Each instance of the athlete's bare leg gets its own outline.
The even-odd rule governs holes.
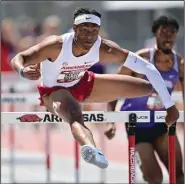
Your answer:
[[[138,163],[143,174],[143,179],[149,183],[150,184],[162,184],[163,178],[162,172],[155,155],[154,152],[155,151],[152,145],[153,144],[147,143],[140,143],[136,144],[136,154],[137,154],[136,158],[138,159]]]
[[[152,86],[148,81],[130,76],[113,74],[95,74],[95,79],[93,88],[92,92],[89,97],[84,101],[87,102],[106,102],[111,101],[125,97],[130,98],[142,96],[145,96],[151,93],[152,89]]]
[[[158,138],[153,144],[156,151],[159,156],[160,159],[168,170],[168,134],[166,133]],[[176,184],[184,184],[184,180],[183,165],[182,166],[183,162],[182,155],[180,144],[178,139],[176,135],[175,137],[176,137],[175,141],[176,153]]]
[[[52,95],[43,98],[45,106],[47,107],[50,112],[62,118],[67,122],[68,122],[71,128],[71,131],[74,137],[80,145],[86,145],[86,144],[90,145],[95,146],[95,142],[94,142],[92,133],[91,132],[85,125],[83,119],[83,117],[80,105],[79,104],[76,100],[68,91],[64,89],[60,89],[50,94]]]
[[[83,159],[87,162],[97,166],[100,168],[104,169],[108,167],[108,162],[104,155],[101,151],[96,148],[92,133],[91,132],[84,124],[83,117],[80,105],[79,104],[76,100],[68,91],[64,89],[60,89],[52,93],[47,97],[43,97],[43,100],[45,105],[51,113],[53,113],[62,118],[67,122],[68,122],[71,128],[71,131],[74,137],[81,146],[81,152]]]

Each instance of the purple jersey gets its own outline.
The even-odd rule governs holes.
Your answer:
[[[105,73],[105,69],[104,65],[101,64],[101,63],[97,63],[90,68],[88,70],[98,74],[104,74]]]
[[[123,111],[150,111],[151,115],[151,123],[139,123],[138,122],[137,127],[151,127],[154,123],[154,111],[156,110],[160,110],[164,111],[165,109],[160,98],[157,94],[154,96],[147,96],[129,99],[125,99],[125,101],[120,110]],[[174,58],[174,63],[173,68],[169,71],[165,72],[163,71],[159,71],[164,80],[168,90],[170,94],[171,94],[174,88],[174,87],[179,79],[178,62],[177,54],[173,50]],[[150,49],[149,52],[149,58],[151,63],[155,65],[154,57],[155,51],[155,49]],[[143,78],[147,80],[148,80],[145,75]]]

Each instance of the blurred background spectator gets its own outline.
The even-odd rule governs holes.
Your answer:
[[[150,29],[153,19],[162,14],[169,14],[176,17],[179,20],[181,27],[178,37],[176,48],[181,55],[184,56],[183,37],[184,24],[183,17],[183,4],[178,2],[163,3],[157,7],[151,3],[147,4],[143,3],[135,5],[131,2],[115,2],[115,3],[106,1],[104,2],[76,2],[72,1],[68,4],[66,1],[60,2],[21,2],[21,4],[13,2],[5,2],[2,3],[2,49],[5,50],[4,55],[8,52],[8,57],[10,58],[18,51],[23,50],[38,42],[48,36],[54,34],[61,34],[70,30],[73,20],[73,13],[75,8],[79,6],[88,6],[96,9],[102,13],[102,26],[101,35],[106,38],[108,37],[120,44],[121,47],[125,47],[133,51],[135,51],[145,46],[152,46],[154,43],[152,38],[152,34]],[[4,68],[7,63],[6,59],[2,59],[2,69],[4,72]],[[2,57],[6,58],[7,56]]]
[[[51,16],[46,17],[46,19],[44,19],[44,20],[41,24],[41,34],[39,35],[38,36],[37,42],[39,42],[45,38],[51,35],[59,35],[63,32],[60,32],[61,28],[61,20],[58,16],[54,15],[49,15]]]
[[[7,19],[2,20],[2,30],[1,35],[2,35],[1,39],[2,57],[2,71],[12,71],[12,70],[9,63],[11,59],[17,51],[17,44],[20,37],[19,33],[17,29],[16,24],[11,18],[5,18]]]

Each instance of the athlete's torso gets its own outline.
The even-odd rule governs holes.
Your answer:
[[[147,124],[143,124],[141,123],[136,126],[140,127],[147,126],[152,126],[154,121],[154,111],[157,110],[165,110],[165,109],[160,98],[158,94],[154,92],[153,95],[149,96],[139,97],[140,98],[125,99],[125,101],[121,108],[121,111],[150,111],[151,113],[151,122],[153,123]],[[160,73],[165,82],[165,83],[170,94],[171,94],[175,86],[179,79],[179,71],[177,54],[173,51],[174,60],[173,63],[173,67],[168,71],[162,71],[158,70]],[[149,52],[149,60],[152,64],[156,65],[156,62],[154,61],[155,49],[150,49]],[[145,75],[143,78],[147,80],[148,80]]]
[[[48,61],[50,60],[46,60],[42,62],[40,67],[41,73],[41,84],[42,86],[51,87],[58,86],[69,87],[73,86],[78,83],[83,76],[86,70],[96,63],[99,62],[99,55],[101,42],[101,38],[99,35],[93,46],[88,53],[82,56],[76,57],[73,54],[72,50],[72,46],[74,35],[74,33],[67,33],[63,35],[62,36],[63,43],[62,45],[62,49],[56,60],[53,62]]]

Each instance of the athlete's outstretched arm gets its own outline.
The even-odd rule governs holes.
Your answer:
[[[121,48],[115,43],[111,41],[107,40],[102,40],[102,43],[100,55],[100,61],[112,61],[119,62],[124,68],[124,66],[137,73],[144,74],[148,79],[160,96],[163,103],[168,112],[168,114],[166,118],[166,123],[171,124],[179,118],[179,113],[176,108],[174,103],[171,99],[171,97],[169,93],[162,77],[154,65],[148,62],[144,59],[138,55],[130,51]]]
[[[135,72],[134,72],[126,67],[121,66],[121,67],[118,68],[117,73],[118,74],[124,75],[135,76]],[[107,107],[108,111],[115,111],[116,109],[116,105],[118,101],[119,100],[115,100],[115,101],[108,102]],[[146,58],[147,53],[148,55],[148,49],[147,51],[142,49],[142,50],[137,51],[136,53],[140,56],[144,58]]]
[[[58,36],[50,36],[48,37],[38,44],[26,50],[19,53],[11,60],[11,64],[14,70],[18,72],[24,67],[27,66],[38,64],[45,60],[49,58],[53,61],[56,59],[56,52],[55,54],[56,47],[61,46],[62,44],[61,38]]]

